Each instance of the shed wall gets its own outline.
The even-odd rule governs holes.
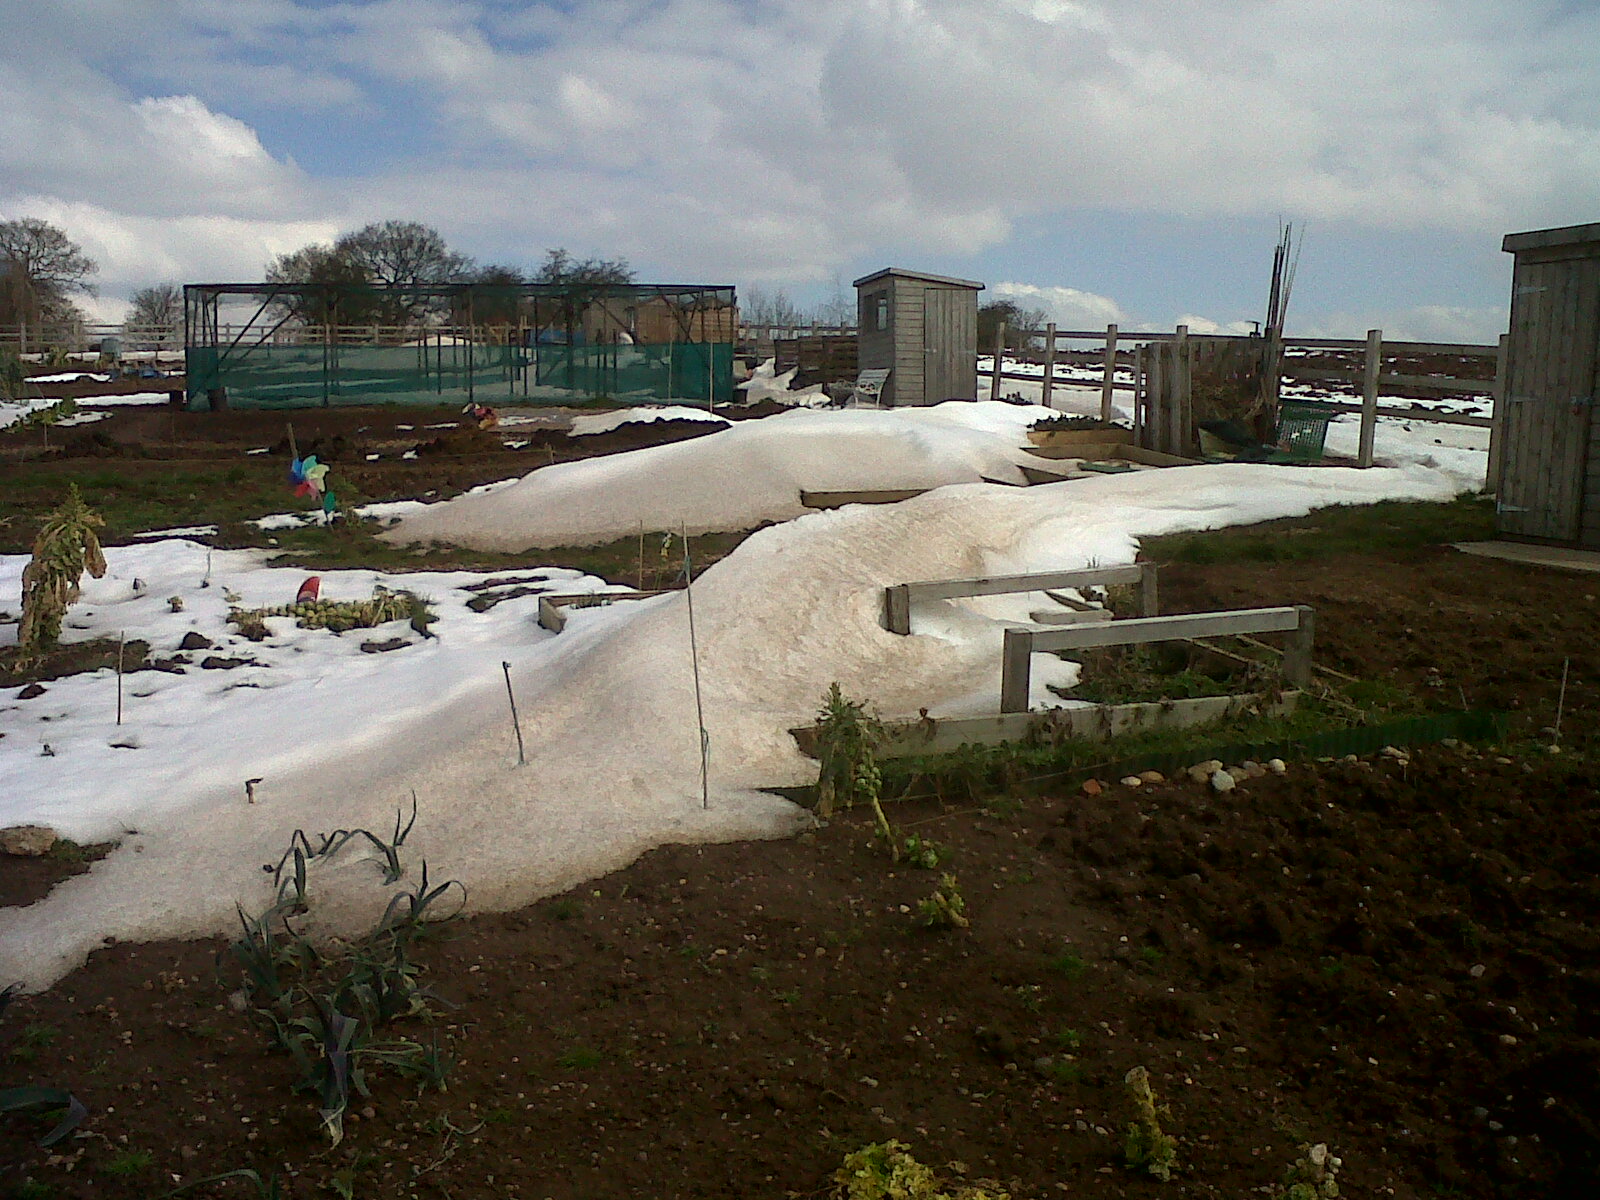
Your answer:
[[[1498,495],[1497,529],[1502,533],[1600,547],[1600,424],[1592,420],[1600,344],[1600,241],[1529,247],[1517,251],[1507,349],[1503,465]]]

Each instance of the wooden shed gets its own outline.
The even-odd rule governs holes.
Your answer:
[[[1593,421],[1600,342],[1600,223],[1508,234],[1501,247],[1515,256],[1509,332],[1503,366],[1506,409],[1501,422],[1500,479],[1490,481],[1497,494],[1497,531],[1506,536],[1553,541],[1600,549],[1600,424]]]
[[[977,293],[985,287],[978,282],[887,267],[854,282],[858,295],[859,369],[891,369],[880,398],[885,406],[926,406],[954,398],[975,399],[977,394]]]

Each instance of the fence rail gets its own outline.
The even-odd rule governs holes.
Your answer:
[[[1002,713],[1028,712],[1031,687],[1031,657],[1036,652],[1078,649],[1267,632],[1292,632],[1294,636],[1283,658],[1284,677],[1300,688],[1309,684],[1315,611],[1307,605],[1147,617],[1060,629],[1010,628],[1004,631],[1000,709]]]

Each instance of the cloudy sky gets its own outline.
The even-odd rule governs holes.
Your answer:
[[[1289,318],[1292,334],[1354,336],[1374,325],[1401,337],[1488,339],[1505,327],[1510,261],[1498,248],[1505,231],[1600,221],[1600,11],[1597,0],[708,0],[372,0],[0,0],[0,217],[39,216],[59,224],[101,263],[98,315],[113,318],[131,289],[157,281],[257,280],[270,256],[386,217],[425,220],[478,259],[535,265],[549,247],[630,260],[643,280],[758,285],[815,304],[857,276],[890,264],[978,279],[1070,325],[1225,326],[1261,317],[1279,221],[1303,223],[1305,241]]]

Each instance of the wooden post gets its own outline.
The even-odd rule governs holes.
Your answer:
[[[1153,342],[1148,345],[1147,424],[1149,448],[1159,451],[1167,451],[1167,422],[1164,405],[1167,399],[1166,370],[1166,360],[1168,356],[1168,344],[1161,342]]]
[[[1115,323],[1107,325],[1103,372],[1101,403],[1101,421],[1108,424],[1112,421],[1113,403],[1114,377],[1118,336],[1118,327]]]
[[[1050,409],[1053,391],[1055,358],[1056,324],[1052,322],[1046,326],[1045,341],[1044,369],[1041,398],[1041,405]]]
[[[1508,363],[1507,356],[1509,334],[1501,334],[1498,341],[1498,353],[1494,386],[1489,445],[1485,487],[1488,492],[1497,496],[1501,488],[1504,452],[1504,438],[1509,406],[1507,394]]]
[[[1134,354],[1134,394],[1132,419],[1134,443],[1143,446],[1147,446],[1144,436],[1145,423],[1144,412],[1147,401],[1146,377],[1147,347],[1141,344],[1136,347]]]
[[[1192,452],[1188,444],[1190,434],[1186,427],[1190,397],[1188,361],[1189,356],[1188,329],[1187,325],[1178,325],[1172,344],[1171,379],[1168,389],[1168,453],[1187,456]]]
[[[1369,468],[1373,465],[1373,453],[1377,408],[1378,383],[1382,354],[1382,331],[1378,329],[1368,330],[1366,342],[1363,381],[1363,394],[1359,442],[1358,467]]]
[[[1001,399],[1002,370],[1005,336],[1007,329],[1006,321],[1000,321],[997,328],[991,379],[991,400],[997,400]]]
[[[1314,636],[1314,609],[1305,605],[1297,605],[1298,626],[1291,636],[1283,658],[1283,672],[1287,681],[1300,688],[1308,687],[1311,681],[1312,651]]]
[[[1140,563],[1141,575],[1140,583],[1141,617],[1153,617],[1159,614],[1159,604],[1157,577],[1157,565],[1153,562]]]
[[[909,588],[904,584],[890,586],[885,589],[885,618],[886,628],[894,634],[910,635],[910,601]]]
[[[1026,629],[1009,628],[1004,631],[1000,712],[1025,712],[1029,710],[1030,677],[1033,633]]]

